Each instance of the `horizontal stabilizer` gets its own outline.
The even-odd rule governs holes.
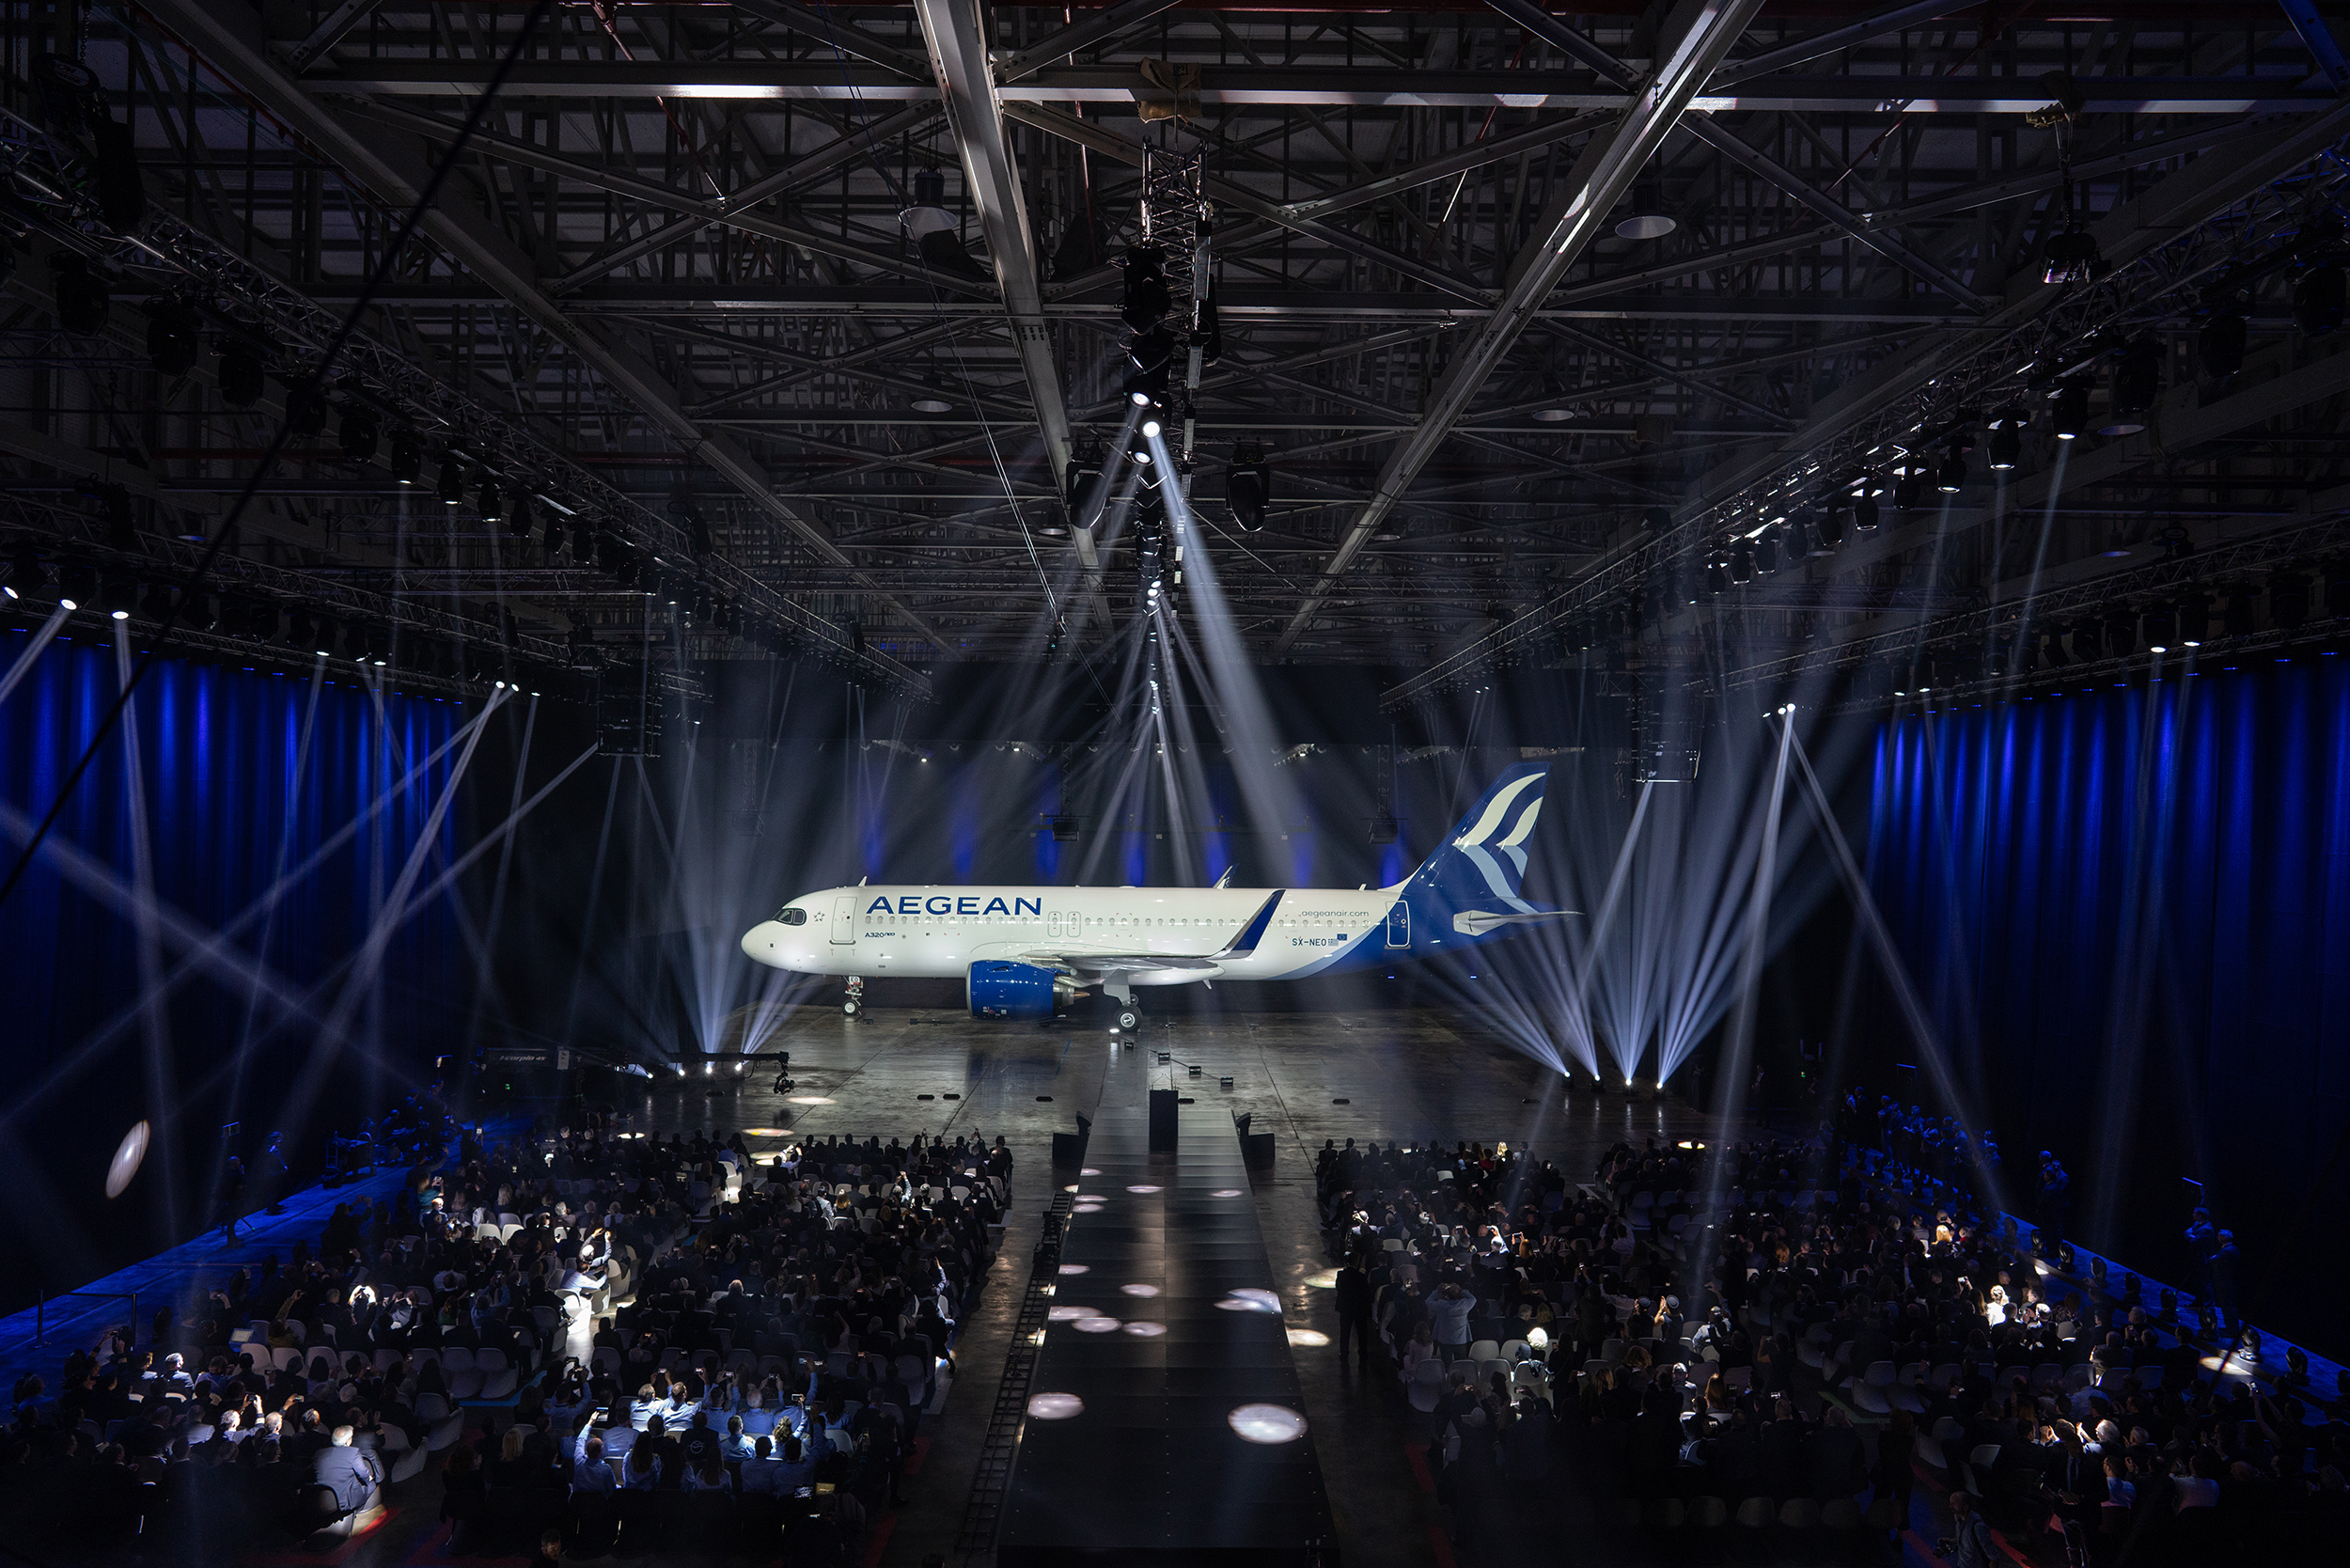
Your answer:
[[[1479,910],[1455,913],[1451,924],[1456,933],[1478,936],[1505,926],[1536,925],[1579,917],[1581,912],[1567,910],[1526,912],[1492,912]]]

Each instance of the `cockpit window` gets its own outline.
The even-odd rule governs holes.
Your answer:
[[[806,924],[807,920],[807,914],[805,909],[796,907],[786,907],[777,913],[776,919],[778,923],[789,926],[798,926]]]

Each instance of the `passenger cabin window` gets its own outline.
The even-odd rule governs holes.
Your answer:
[[[778,912],[776,917],[776,922],[788,926],[801,926],[807,922],[807,913],[805,909],[794,907],[787,907]]]

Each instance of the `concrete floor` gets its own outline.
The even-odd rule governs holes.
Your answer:
[[[1509,1140],[1585,1177],[1614,1140],[1698,1137],[1702,1118],[1679,1102],[1561,1096],[1556,1074],[1446,1011],[1272,1012],[1237,1006],[1147,1022],[1140,1042],[1120,1042],[1097,1027],[988,1025],[956,1012],[879,1008],[852,1024],[831,1010],[803,1010],[767,1048],[790,1050],[798,1093],[778,1102],[755,1066],[739,1091],[654,1089],[631,1109],[650,1128],[736,1124],[806,1136],[974,1132],[1009,1140],[1017,1160],[1013,1209],[996,1278],[958,1352],[960,1372],[880,1561],[882,1568],[917,1568],[927,1553],[952,1551],[1042,1210],[1050,1200],[1050,1138],[1097,1104],[1113,1054],[1169,1055],[1171,1082],[1204,1105],[1221,1104],[1278,1137],[1275,1170],[1255,1183],[1261,1224],[1292,1327],[1323,1331],[1333,1343],[1299,1349],[1297,1362],[1348,1568],[1422,1568],[1454,1560],[1437,1539],[1445,1516],[1405,1446],[1416,1439],[1399,1391],[1387,1377],[1340,1368],[1328,1289],[1333,1262],[1324,1252],[1314,1204],[1313,1156],[1325,1141]]]

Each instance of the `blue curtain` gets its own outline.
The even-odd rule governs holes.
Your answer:
[[[301,676],[164,660],[139,686],[130,721],[106,739],[55,825],[46,853],[0,911],[0,974],[10,1083],[0,1132],[0,1168],[19,1196],[6,1223],[48,1263],[54,1290],[184,1237],[209,1218],[226,1152],[253,1156],[269,1131],[282,1128],[297,1168],[315,1167],[324,1136],[417,1089],[466,1014],[455,887],[445,889],[392,932],[370,980],[344,996],[342,981],[412,864],[411,900],[426,891],[457,855],[465,813],[446,798],[468,710],[451,701],[367,693],[345,679],[317,687]],[[42,651],[0,710],[0,847],[12,861],[120,690],[116,650],[63,638]],[[142,1119],[153,1129],[148,1159],[125,1194],[104,1198],[105,1171],[119,1140]],[[36,635],[0,633],[0,668],[29,655]],[[153,976],[188,971],[153,1007]],[[226,935],[217,959],[191,961],[204,940]],[[339,1000],[341,1047],[325,1038]],[[274,910],[249,917],[283,879]],[[221,1125],[234,1121],[242,1141],[224,1145]]]
[[[2318,657],[2231,668],[1886,723],[1877,737],[1871,820],[1872,886],[1946,1043],[1964,1109],[1998,1128],[2011,1172],[2026,1183],[2038,1150],[2055,1151],[2074,1176],[2075,1228],[2089,1243],[2183,1284],[2195,1282],[2182,1239],[2193,1178],[2247,1246],[2248,1288],[2280,1264],[2264,1313],[2280,1325],[2310,1294],[2309,1267],[2339,1270],[2345,1189],[2342,1137],[2350,1116],[2350,660]],[[1898,1059],[1917,1060],[1891,1010],[1879,1009],[1873,1027]]]

